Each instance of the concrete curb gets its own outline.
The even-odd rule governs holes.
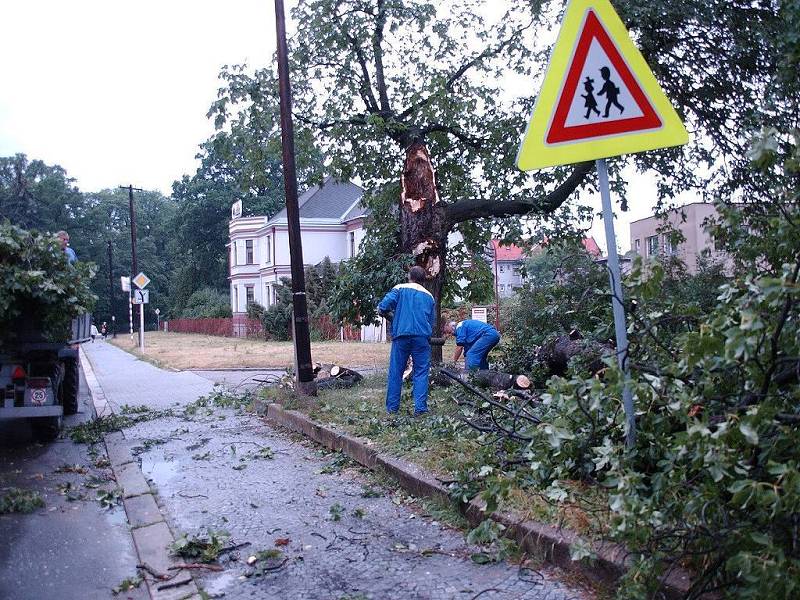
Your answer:
[[[632,562],[629,552],[622,546],[610,543],[593,543],[594,561],[572,561],[569,547],[581,538],[574,532],[535,521],[525,519],[522,515],[511,512],[496,512],[488,514],[482,501],[477,498],[461,509],[473,527],[488,518],[506,526],[506,536],[516,540],[528,555],[546,560],[566,570],[578,572],[592,580],[606,584],[614,584],[628,569]],[[332,450],[341,452],[367,468],[382,470],[396,479],[403,488],[413,495],[451,502],[448,489],[434,477],[416,465],[377,451],[371,443],[315,422],[301,412],[283,409],[279,404],[259,404],[256,409],[270,420],[286,428],[303,434],[312,440]],[[689,573],[681,569],[674,569],[664,578],[662,591],[669,600],[678,600],[686,597],[691,585]]]
[[[131,452],[132,443],[124,437],[123,432],[113,432],[104,437],[107,454],[118,485],[122,488],[123,502],[139,564],[146,564],[157,572],[176,576],[167,581],[155,581],[150,575],[146,578],[150,600],[200,600],[199,590],[189,571],[168,571],[169,567],[179,563],[169,554],[168,547],[175,539],[167,524],[165,517],[160,511],[153,492],[146,480],[136,459]],[[113,410],[93,370],[91,362],[81,348],[81,363],[97,417],[113,415]]]

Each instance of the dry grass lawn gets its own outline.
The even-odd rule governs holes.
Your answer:
[[[292,342],[267,342],[247,339],[176,333],[148,332],[145,339],[145,359],[163,367],[168,367],[179,370],[196,369],[196,370],[252,367],[281,369],[294,365]],[[386,368],[391,344],[386,343],[334,342],[312,342],[312,357],[315,362],[338,364],[353,367],[371,367]],[[128,335],[118,335],[116,339],[109,338],[109,342],[140,357],[135,335],[132,343]]]

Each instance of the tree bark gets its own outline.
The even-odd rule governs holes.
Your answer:
[[[414,263],[422,267],[426,273],[425,287],[430,291],[436,302],[436,325],[433,333],[436,338],[441,336],[441,299],[446,267],[447,234],[449,229],[443,206],[439,199],[434,170],[427,147],[424,143],[417,141],[408,145],[401,181],[401,193],[399,201],[400,227],[400,247],[402,252],[411,254],[414,258]],[[442,348],[438,345],[432,345],[432,362],[437,364],[442,362]]]

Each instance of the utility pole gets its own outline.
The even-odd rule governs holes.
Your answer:
[[[107,251],[109,271],[109,295],[108,299],[109,305],[109,318],[111,319],[112,337],[115,337],[114,301],[113,303],[114,293],[113,260],[112,245],[111,240],[107,240]]]
[[[122,189],[127,189],[129,193],[129,211],[130,217],[131,239],[132,268],[131,281],[139,273],[138,269],[136,249],[136,241],[137,237],[136,230],[136,224],[133,197],[133,192],[137,191],[141,192],[145,190],[139,188],[135,188],[131,185],[126,186],[118,186]],[[140,325],[139,337],[140,341],[139,346],[143,347],[143,327]],[[142,303],[139,305],[140,319],[140,323],[143,322],[143,315],[144,307]],[[132,330],[132,307],[129,306],[129,315],[131,319],[131,332]],[[129,304],[131,295],[129,291]]]
[[[293,334],[297,379],[295,388],[298,394],[306,396],[316,396],[317,391],[310,351],[310,336],[304,276],[301,235],[299,221],[293,126],[291,112],[291,88],[289,74],[283,0],[275,0],[281,126],[283,169],[289,238],[293,303]]]

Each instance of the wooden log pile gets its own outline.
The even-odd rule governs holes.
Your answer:
[[[314,368],[314,372],[318,389],[325,389],[348,388],[356,385],[364,379],[361,374],[354,370],[339,365],[331,364],[321,364],[317,363]]]

